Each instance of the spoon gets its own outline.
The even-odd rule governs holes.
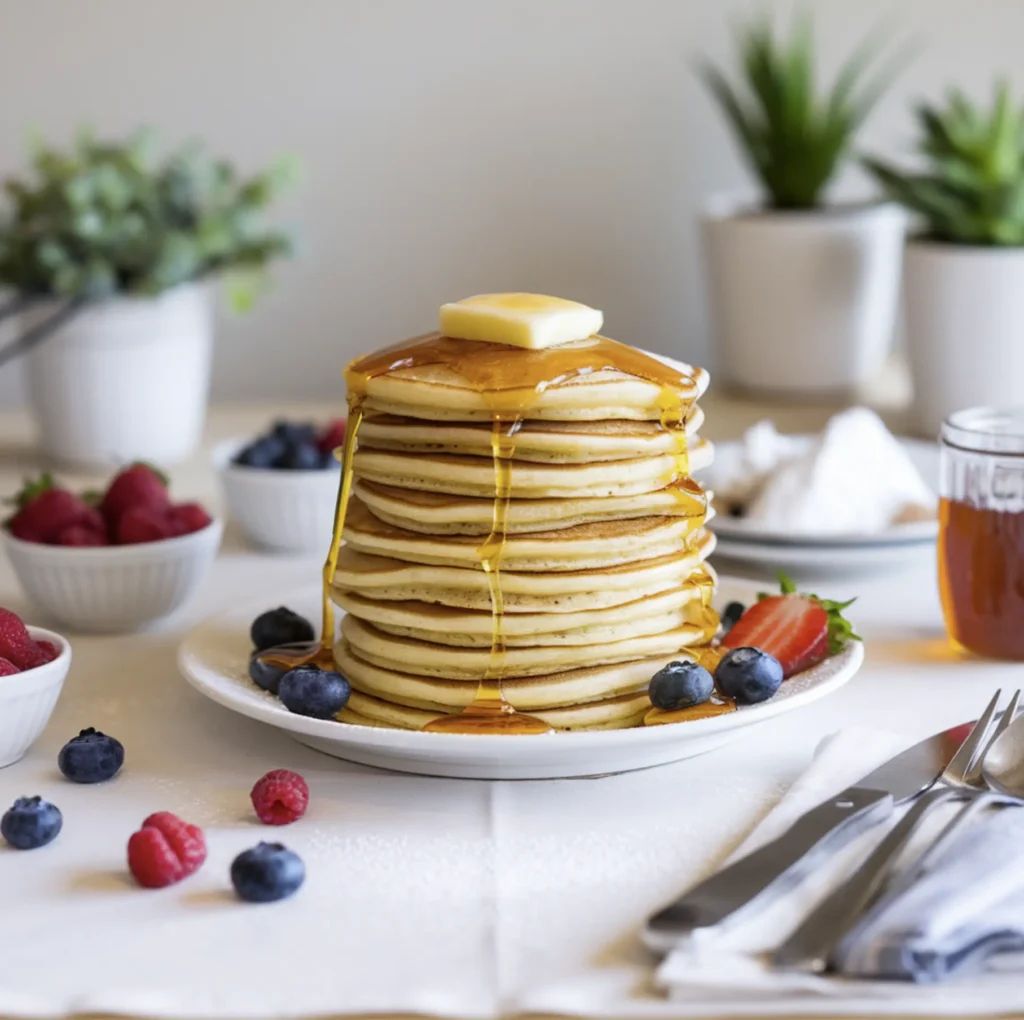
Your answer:
[[[1024,714],[1009,725],[994,743],[985,756],[982,765],[982,771],[984,779],[990,788],[1007,797],[1024,800]]]

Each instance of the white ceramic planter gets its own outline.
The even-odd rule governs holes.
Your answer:
[[[902,245],[906,219],[902,209],[890,204],[841,207],[811,212],[745,212],[741,202],[723,197],[714,201],[702,221],[714,353],[719,379],[745,390],[784,395],[812,395],[854,389],[879,371],[892,345],[899,287]]]
[[[914,388],[913,416],[917,432],[936,437],[943,420],[955,410],[978,406],[1024,406],[1024,250],[973,247],[914,240],[905,248],[904,289],[906,344]]]
[[[117,298],[86,309],[26,355],[30,399],[45,454],[56,461],[104,469],[140,459],[167,466],[192,454],[202,434],[209,385],[213,335],[211,291],[206,285],[191,284],[176,288],[152,299]],[[30,322],[52,313],[53,307],[34,310]]]

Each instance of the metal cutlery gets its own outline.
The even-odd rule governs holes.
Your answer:
[[[990,793],[983,774],[984,762],[1010,727],[1022,693],[1017,690],[992,735],[985,739],[997,711],[1001,692],[997,692],[974,727],[933,786],[920,796],[897,825],[886,836],[852,876],[818,905],[791,936],[772,955],[773,966],[819,972],[827,970],[837,945],[864,913],[879,901],[884,890],[886,900],[900,894],[920,875],[927,864],[960,826],[983,805],[1008,798]],[[896,884],[885,889],[894,865],[915,832],[933,808],[950,800],[967,800],[967,804],[940,833],[927,850],[904,873]],[[1024,750],[1024,734],[1022,730],[1021,746]]]
[[[834,852],[867,828],[888,816],[896,804],[908,802],[931,789],[943,774],[961,747],[962,726],[929,737],[901,753],[849,788],[805,813],[781,836],[716,873],[650,918],[643,932],[644,942],[655,951],[668,952],[681,938],[700,928],[730,924],[755,909],[768,893],[777,894],[795,886]],[[976,726],[965,742],[963,755],[970,756],[964,771],[974,763],[984,733]]]

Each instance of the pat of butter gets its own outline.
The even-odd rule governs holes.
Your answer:
[[[543,349],[574,341],[584,340],[599,332],[603,324],[603,312],[573,301],[544,295],[523,293],[502,293],[478,295],[441,306],[439,318],[439,332],[448,337],[480,341],[531,349]]]

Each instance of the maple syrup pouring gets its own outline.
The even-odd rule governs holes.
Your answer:
[[[333,670],[334,611],[329,595],[334,578],[352,483],[353,453],[368,387],[373,379],[404,369],[437,366],[450,370],[484,398],[491,411],[495,490],[491,532],[478,551],[480,565],[488,577],[492,610],[492,646],[488,668],[471,704],[458,715],[440,717],[423,728],[429,731],[526,734],[551,732],[553,728],[540,719],[515,711],[500,691],[505,654],[500,566],[506,540],[515,434],[542,392],[579,377],[611,369],[660,386],[658,405],[662,427],[674,437],[675,478],[669,488],[698,515],[707,511],[701,488],[690,479],[684,416],[696,395],[692,379],[643,352],[599,335],[586,341],[537,350],[445,337],[435,333],[421,336],[354,360],[346,370],[349,416],[342,457],[342,472],[331,544],[323,573],[323,636],[313,652],[303,656],[281,650],[269,650],[260,657],[278,666],[312,663]]]

